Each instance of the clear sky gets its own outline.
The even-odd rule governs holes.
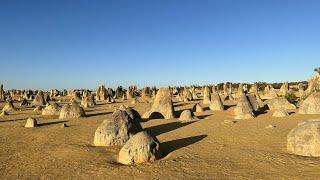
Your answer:
[[[314,68],[320,66],[320,0],[201,0],[86,0],[0,0],[0,82],[4,83],[6,88],[95,88],[102,83],[109,87],[120,85],[126,86],[130,84],[145,85],[164,85],[203,84],[229,81],[236,82],[242,81],[246,82],[265,81],[275,82],[305,80],[309,79],[313,72]]]

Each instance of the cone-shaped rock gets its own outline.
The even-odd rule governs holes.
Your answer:
[[[45,107],[42,112],[42,115],[59,115],[60,113],[61,107],[56,103],[54,102],[52,103],[48,106]]]
[[[172,101],[172,97],[169,88],[161,88],[158,92],[154,101],[152,108],[143,115],[143,118],[148,119],[152,114],[156,112],[161,114],[165,119],[173,119],[174,117],[173,113],[174,111]]]
[[[30,128],[37,127],[37,120],[32,118],[28,118],[26,123],[25,126],[25,127]]]
[[[304,100],[301,104],[299,108],[299,114],[320,114],[320,92],[314,92]]]
[[[209,105],[210,110],[221,111],[225,110],[224,109],[224,108],[220,95],[217,93],[213,93],[211,102],[210,103],[210,107]]]
[[[290,103],[285,97],[280,97],[272,99],[270,103],[268,105],[270,110],[283,109],[288,110],[292,110],[296,109],[296,106],[295,105]]]
[[[45,98],[44,97],[44,93],[41,91],[40,90],[31,104],[33,106],[45,106],[46,104]]]
[[[239,100],[235,109],[234,110],[235,115],[235,119],[248,119],[255,118],[252,107],[246,95],[244,94],[242,94]]]

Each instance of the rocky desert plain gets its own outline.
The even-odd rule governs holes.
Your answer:
[[[95,90],[82,89],[76,90],[28,90],[6,89],[5,83],[0,90],[0,179],[319,179],[320,175],[320,70],[315,68],[314,76],[304,82],[283,82],[279,87],[273,84],[259,83],[223,83],[218,85],[174,87],[137,87],[133,85],[128,87],[108,88],[107,84],[101,85]]]

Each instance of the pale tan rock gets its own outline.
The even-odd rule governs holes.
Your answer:
[[[161,154],[160,145],[159,141],[154,137],[153,137],[146,132],[142,131],[133,136],[132,138],[128,140],[122,148],[119,153],[118,161],[123,164],[127,165],[131,165],[154,161],[160,158],[161,158]]]

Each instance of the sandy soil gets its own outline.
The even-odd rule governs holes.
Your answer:
[[[150,108],[151,104],[145,103],[138,103],[133,105],[128,101],[114,104],[99,103],[96,107],[85,110],[89,117],[65,121],[71,127],[62,128],[61,124],[65,122],[54,117],[44,117],[30,109],[23,108],[5,117],[0,117],[0,179],[317,179],[320,174],[320,158],[310,158],[291,155],[286,152],[286,137],[289,131],[300,122],[310,119],[320,118],[320,115],[301,115],[293,113],[289,118],[272,118],[272,112],[268,112],[253,120],[241,120],[234,124],[225,124],[223,120],[233,120],[233,106],[222,112],[206,111],[197,115],[201,120],[189,123],[182,123],[177,120],[154,119],[142,123],[143,128],[158,138],[165,156],[158,161],[137,166],[125,166],[117,163],[117,157],[120,147],[94,147],[92,144],[95,130],[104,119],[110,118],[113,111],[122,104],[126,104],[132,106],[142,114]],[[40,127],[28,129],[23,127],[28,117],[33,117],[39,120]],[[190,108],[195,102],[188,103],[175,103],[175,110],[179,111]],[[269,125],[276,125],[274,129],[265,129]],[[233,102],[227,102],[230,106]]]

